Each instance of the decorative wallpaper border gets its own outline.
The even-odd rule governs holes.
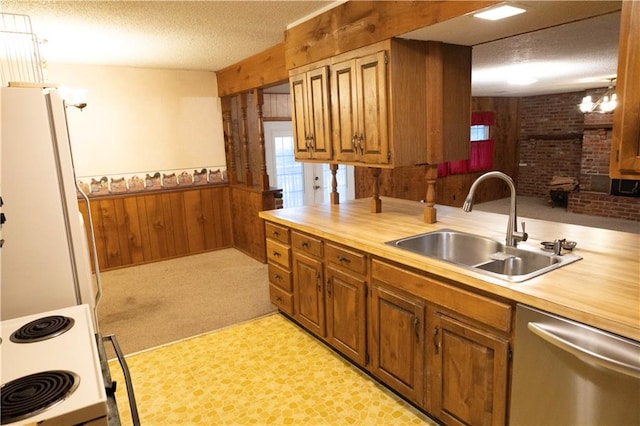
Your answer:
[[[223,184],[228,182],[226,166],[210,166],[192,170],[180,169],[126,174],[82,177],[78,179],[78,185],[88,197],[127,193],[144,192],[212,184]]]

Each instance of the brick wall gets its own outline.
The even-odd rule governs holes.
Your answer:
[[[580,187],[583,191],[592,191],[592,180],[595,176],[608,177],[609,171],[612,133],[610,129],[594,129],[584,131],[582,146],[582,154],[579,177]]]
[[[568,212],[586,214],[597,216],[622,219],[636,221],[640,221],[640,198],[614,196],[602,193],[588,192],[577,192],[570,194],[568,201]]]
[[[569,93],[522,98],[522,111],[519,147],[519,167],[517,183],[519,195],[549,199],[548,183],[554,175],[578,177],[580,190],[569,194],[567,210],[571,212],[640,221],[640,198],[613,196],[608,194],[608,181],[612,130],[612,114],[590,113],[584,114],[577,107],[586,92]],[[603,95],[606,88],[586,91],[594,100]]]
[[[518,195],[545,198],[549,197],[548,184],[554,176],[565,176],[578,177],[580,173],[582,152],[582,137],[584,122],[584,117],[577,107],[582,99],[584,92],[569,93],[527,97],[522,99],[521,122],[519,146]]]

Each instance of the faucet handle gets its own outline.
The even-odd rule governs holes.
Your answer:
[[[525,231],[525,221],[521,222],[522,230],[522,241],[527,241],[528,237],[528,235]]]

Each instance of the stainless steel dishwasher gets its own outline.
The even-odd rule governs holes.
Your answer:
[[[516,310],[516,322],[510,414],[510,425],[609,425],[613,426],[640,425],[640,343],[627,339],[557,316],[519,304]]]

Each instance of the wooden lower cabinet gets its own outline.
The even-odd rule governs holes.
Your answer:
[[[509,348],[509,344],[506,339],[473,327],[434,308],[429,310],[427,334],[433,338],[432,347],[428,351],[427,410],[448,425],[505,425],[506,412]]]
[[[423,272],[371,256],[365,252],[267,222],[266,227],[271,298],[278,307],[327,344],[432,416],[447,425],[505,425],[507,418],[513,304],[506,300],[466,289],[455,283],[438,280]]]
[[[324,305],[325,301],[324,294],[323,263],[319,260],[296,251],[293,251],[293,271],[294,283],[295,317],[300,323],[314,333],[321,337],[325,337],[325,310]]]
[[[329,264],[326,268],[327,281],[326,292],[326,310],[327,342],[350,359],[361,365],[366,365],[366,288],[366,281],[364,277],[346,272],[338,267]]]
[[[373,281],[370,308],[370,369],[372,373],[392,388],[407,398],[421,406],[424,406],[424,377],[425,355],[424,333],[425,303],[420,299],[394,289],[379,282]]]

